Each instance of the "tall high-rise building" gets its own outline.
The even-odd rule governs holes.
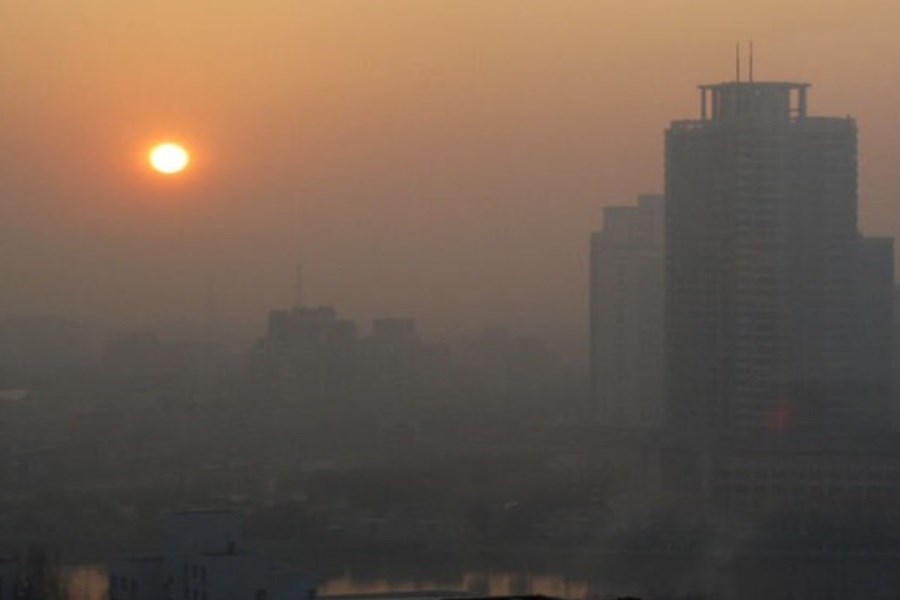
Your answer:
[[[858,273],[859,289],[859,306],[860,378],[863,390],[859,400],[875,409],[868,414],[869,418],[885,418],[885,424],[897,421],[893,400],[894,376],[893,368],[894,306],[894,248],[893,237],[863,237],[860,244]]]
[[[701,119],[673,122],[666,133],[666,280],[665,287],[667,420],[674,430],[702,438],[758,439],[784,432],[858,432],[884,419],[887,403],[871,392],[871,379],[888,377],[864,365],[871,350],[864,334],[890,323],[876,324],[861,317],[870,288],[891,289],[884,267],[885,244],[864,244],[857,228],[857,140],[855,120],[848,117],[811,117],[807,110],[808,84],[781,82],[732,82],[700,86]]]
[[[663,257],[664,203],[661,195],[641,195],[636,206],[617,206],[604,209],[604,229],[592,234],[590,254],[590,298],[591,390],[594,415],[600,426],[619,428],[653,428],[662,425],[663,409]]]

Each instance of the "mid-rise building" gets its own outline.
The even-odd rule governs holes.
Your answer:
[[[289,310],[274,310],[269,313],[267,334],[258,342],[251,355],[251,380],[259,400],[241,420],[246,427],[250,446],[267,454],[268,458],[288,464],[295,462],[301,446],[329,444],[333,437],[330,433],[337,423],[345,423],[353,414],[358,395],[359,359],[359,338],[356,323],[351,320],[340,318],[334,308],[325,306],[310,308],[296,306]]]
[[[294,307],[290,310],[275,310],[269,314],[267,335],[260,341],[255,354],[267,370],[267,376],[276,378],[284,383],[293,394],[335,393],[350,380],[356,361],[358,349],[358,334],[356,324],[352,321],[339,318],[334,308],[325,306],[313,308]]]
[[[615,206],[604,209],[604,228],[591,236],[590,261],[590,311],[591,393],[594,415],[600,425],[615,428],[655,428],[663,423],[663,285],[664,201],[661,195],[641,195],[636,206]]]
[[[0,600],[16,600],[18,597],[18,562],[10,558],[0,557]]]
[[[109,565],[109,600],[315,600],[316,588],[311,578],[297,570],[274,563],[263,556],[246,550],[242,542],[241,519],[237,514],[229,511],[191,511],[171,514],[168,518],[164,553],[159,556],[126,558],[115,561]]]
[[[42,316],[17,316],[0,319],[0,380],[6,386],[29,386],[36,382],[70,377],[84,372],[95,364],[96,354],[92,339],[85,327],[63,317],[46,315]]]

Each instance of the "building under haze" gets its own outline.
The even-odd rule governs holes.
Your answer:
[[[316,586],[310,577],[295,569],[277,564],[262,555],[248,551],[242,544],[242,518],[232,511],[190,511],[170,514],[167,519],[165,546],[163,555],[125,558],[114,561],[109,565],[109,600],[243,600],[252,598],[256,600],[315,600]]]
[[[334,437],[331,432],[353,414],[352,407],[357,396],[359,369],[359,337],[356,322],[340,317],[334,308],[329,306],[311,307],[295,306],[288,310],[274,310],[269,313],[266,335],[255,345],[250,357],[252,386],[258,399],[251,412],[242,418],[248,436],[257,438],[252,444],[256,449],[287,464],[292,464],[301,453],[300,447],[318,446]]]
[[[15,600],[19,597],[17,584],[18,582],[18,564],[15,560],[8,558],[0,557],[0,600]]]
[[[290,310],[274,310],[269,313],[267,334],[255,348],[254,355],[262,379],[275,386],[275,394],[294,402],[296,406],[303,408],[319,408],[324,401],[334,402],[339,397],[344,400],[351,392],[351,385],[356,374],[359,338],[356,323],[340,317],[332,306],[313,307],[295,307]]]
[[[11,316],[0,320],[0,387],[28,386],[37,383],[58,380],[81,373],[95,364],[95,353],[92,342],[85,328],[66,318],[51,315]]]
[[[618,428],[653,428],[661,425],[663,416],[663,279],[664,203],[661,195],[640,195],[637,206],[615,206],[604,209],[604,228],[591,236],[590,261],[590,312],[591,392],[594,415],[600,426]]]
[[[807,109],[808,84],[781,82],[732,82],[700,86],[701,114],[698,120],[674,121],[666,132],[666,278],[665,289],[667,418],[674,431],[699,439],[759,440],[794,433],[858,435],[888,423],[889,363],[893,247],[891,240],[865,240],[857,229],[857,129],[850,117],[811,117]]]

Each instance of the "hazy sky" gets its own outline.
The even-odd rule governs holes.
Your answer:
[[[697,116],[695,84],[731,79],[734,41],[755,40],[757,78],[811,81],[811,113],[857,116],[860,126],[861,222],[868,233],[900,233],[900,59],[900,5],[894,0],[641,0],[157,0],[148,3],[117,0],[8,0],[0,4],[0,249],[0,314],[50,312],[124,322],[202,316],[208,279],[214,276],[223,318],[261,324],[267,309],[292,302],[294,265],[303,259],[308,298],[363,321],[378,315],[416,315],[427,332],[458,331],[495,323],[577,342],[585,326],[587,241],[604,204],[628,203],[636,193],[662,189],[662,133],[669,120]],[[142,156],[152,142],[172,135],[195,152],[195,167],[184,176],[166,181],[146,169]]]

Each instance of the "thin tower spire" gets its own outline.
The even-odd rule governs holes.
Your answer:
[[[735,81],[739,83],[741,79],[740,68],[740,43],[735,43]]]
[[[753,83],[754,79],[754,49],[752,39],[749,42],[749,82]]]

